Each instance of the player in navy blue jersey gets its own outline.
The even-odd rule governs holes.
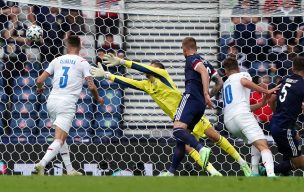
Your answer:
[[[194,127],[199,121],[203,115],[205,110],[206,104],[209,106],[213,106],[209,94],[209,75],[207,70],[204,64],[205,60],[195,52],[197,51],[196,40],[191,37],[187,37],[183,39],[182,45],[183,53],[186,59],[185,72],[185,91],[175,114],[174,121],[174,125],[173,134],[176,139],[176,146],[174,150],[173,158],[172,163],[173,167],[177,167],[180,163],[184,157],[185,153],[185,144],[189,145],[199,152],[203,163],[202,167],[204,170],[208,162],[209,157],[211,150],[208,148],[204,147],[196,140],[194,136],[190,134]],[[169,170],[170,173],[174,172],[174,170]]]
[[[304,100],[304,57],[294,57],[292,70],[294,74],[283,79],[281,83],[282,84],[281,89],[276,95],[272,97],[271,108],[272,106],[274,113],[270,125],[272,135],[277,145],[279,152],[283,154],[283,160],[280,164],[276,165],[274,169],[275,173],[280,173],[284,175],[287,175],[289,171],[300,168],[304,168],[304,157],[301,153],[299,142],[297,138],[296,122],[298,117],[302,112],[302,107]]]

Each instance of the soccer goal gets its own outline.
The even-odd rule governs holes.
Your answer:
[[[31,175],[34,171],[34,163],[41,159],[47,147],[53,140],[54,131],[47,114],[46,101],[52,86],[51,78],[46,81],[44,94],[36,94],[35,80],[54,58],[65,53],[64,39],[67,35],[76,34],[82,39],[81,55],[92,65],[102,62],[104,54],[113,53],[119,57],[147,64],[154,60],[163,63],[180,91],[184,92],[184,66],[185,60],[181,47],[182,38],[189,36],[196,38],[199,47],[198,52],[222,74],[221,63],[226,57],[236,57],[242,70],[250,72],[254,82],[263,86],[271,86],[290,73],[292,57],[302,52],[304,41],[295,32],[304,30],[304,24],[300,10],[301,5],[294,7],[290,14],[280,10],[281,4],[267,4],[264,0],[248,1],[250,3],[243,4],[236,0],[222,0],[218,1],[204,0],[96,0],[52,0],[47,3],[41,0],[17,0],[17,4],[8,3],[7,7],[2,8],[0,62],[1,68],[0,85],[0,174],[15,175]],[[72,165],[86,175],[100,176],[105,175],[157,175],[169,167],[175,143],[172,133],[173,123],[157,105],[150,96],[140,91],[128,88],[103,79],[95,79],[99,94],[106,101],[103,106],[97,105],[85,86],[80,94],[72,127],[67,141],[71,151]],[[218,132],[229,140],[249,163],[250,161],[250,147],[241,140],[230,135],[223,124],[223,103],[221,93],[213,98],[216,109],[207,109],[206,114]],[[200,141],[212,149],[211,164],[224,175],[242,175],[239,165],[226,153],[206,138]],[[277,162],[281,161],[282,155],[278,152],[269,130],[269,123],[272,112],[269,105],[254,113],[266,135]],[[178,175],[208,175],[187,155],[178,171]],[[145,74],[123,67],[104,68],[112,73],[139,80],[146,80]],[[25,41],[25,32],[30,25],[39,25],[43,31],[43,41]],[[61,175],[65,173],[65,169],[59,156],[47,166],[48,175]],[[297,121],[299,136],[304,134],[303,114]],[[278,19],[288,17],[296,28],[283,29],[285,21]],[[252,93],[251,104],[261,101],[261,93]],[[303,176],[304,172],[299,170],[291,174]],[[23,37],[24,41],[18,41],[16,37]],[[8,33],[11,29],[15,33]]]

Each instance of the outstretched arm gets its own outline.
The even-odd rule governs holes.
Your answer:
[[[223,85],[223,81],[221,77],[217,74],[211,79],[214,83],[215,81],[215,85],[212,89],[209,94],[211,98],[214,96],[222,89]]]
[[[90,73],[91,73],[93,77],[103,77],[116,83],[123,85],[123,86],[139,90],[145,91],[144,81],[140,81],[124,77],[116,75],[111,74],[110,72],[104,71],[103,66],[102,68],[101,63],[98,63],[98,67],[95,67],[91,66]]]
[[[278,90],[280,89],[280,85],[279,85],[272,89],[268,90],[264,88],[263,88],[249,80],[245,78],[242,78],[241,80],[241,84],[245,87],[254,91],[260,92],[261,93],[270,94],[274,93]]]
[[[112,54],[106,54],[103,59],[104,59],[104,61],[103,63],[107,65],[109,67],[121,65],[123,65],[129,68],[131,68],[147,74],[150,74],[158,78],[165,77],[169,76],[166,70],[165,69],[157,68],[144,64],[127,60],[122,59],[117,57]]]

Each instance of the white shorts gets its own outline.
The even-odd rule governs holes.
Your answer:
[[[56,125],[58,127],[67,133],[69,133],[69,131],[72,125],[72,122],[74,118],[76,109],[76,105],[74,104],[68,104],[67,101],[63,100],[53,99],[48,99],[47,104],[47,106],[48,114],[53,125],[53,127],[54,129]]]
[[[224,123],[229,132],[233,134],[235,136],[242,139],[249,144],[251,144],[256,141],[262,139],[266,139],[266,138],[256,119],[255,118],[252,113],[246,113],[242,114],[239,114],[234,117],[230,120]]]

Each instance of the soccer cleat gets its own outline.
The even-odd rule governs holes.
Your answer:
[[[240,166],[242,170],[243,171],[245,176],[248,177],[252,176],[252,172],[250,168],[246,162],[242,164],[240,165],[242,166]]]
[[[214,171],[210,172],[210,176],[215,177],[222,177],[223,176],[220,172],[216,170],[217,171]]]
[[[202,168],[204,171],[207,165],[208,165],[209,159],[211,153],[211,149],[206,147],[203,147],[199,152],[203,165]]]
[[[258,167],[260,177],[261,176],[267,176],[266,168],[262,165],[259,165]]]
[[[174,176],[174,174],[168,171],[164,172],[161,172],[158,176],[166,177],[169,176]]]
[[[82,173],[75,170],[72,171],[67,173],[68,176],[82,176],[83,174]]]
[[[39,164],[36,164],[34,168],[37,173],[37,175],[43,176],[44,175],[45,167]]]

